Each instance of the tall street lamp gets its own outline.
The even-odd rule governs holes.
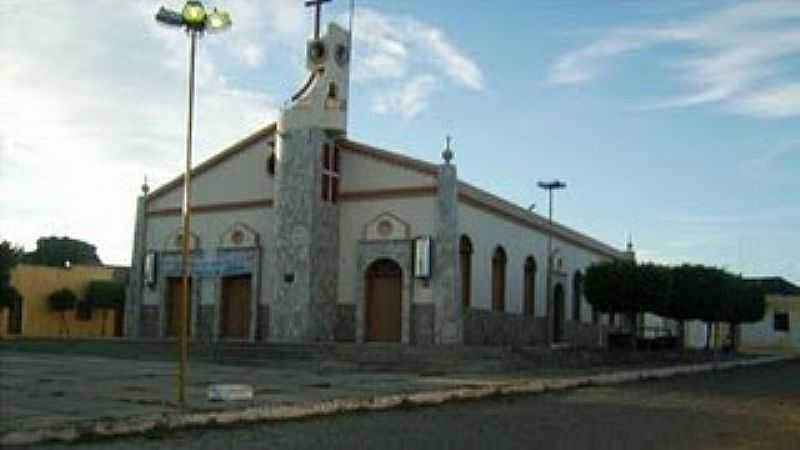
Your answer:
[[[553,214],[553,191],[566,188],[566,183],[556,179],[550,182],[538,181],[537,186],[548,191],[549,201],[547,246],[546,271],[546,281],[547,321],[548,325],[547,334],[547,342],[550,344],[554,343],[555,337],[553,332],[555,327],[553,314],[554,310],[552,295],[552,261],[553,257],[552,244]]]
[[[184,190],[182,210],[182,290],[179,319],[179,364],[177,376],[177,397],[178,403],[182,408],[187,405],[185,392],[186,388],[188,349],[188,322],[187,318],[189,297],[190,232],[191,212],[190,208],[191,198],[191,161],[194,106],[195,63],[197,38],[206,31],[213,32],[222,31],[230,27],[232,23],[229,13],[215,9],[208,13],[202,3],[197,0],[187,0],[181,12],[175,11],[162,6],[155,15],[156,22],[171,27],[185,29],[190,38],[189,59],[189,77],[186,143],[186,162],[184,178]]]

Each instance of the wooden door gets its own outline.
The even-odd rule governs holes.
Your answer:
[[[124,304],[114,309],[114,336],[118,337],[122,337],[124,335],[124,331],[125,309]]]
[[[225,338],[240,339],[249,339],[250,335],[251,307],[251,275],[231,277],[224,278],[222,284],[222,336]]]
[[[168,281],[168,288],[167,299],[165,307],[167,312],[167,329],[166,335],[169,337],[177,337],[180,332],[179,324],[180,312],[180,307],[182,299],[183,285],[181,278],[170,278]],[[189,293],[187,307],[187,314],[186,321],[188,328],[188,335],[191,336],[192,298],[191,294],[192,290],[192,283],[189,279]]]
[[[553,322],[553,342],[560,342],[563,340],[564,312],[565,303],[564,294],[564,290],[561,284],[557,284],[554,291],[554,302],[553,309],[554,313]]]
[[[402,270],[398,264],[390,260],[381,260],[372,264],[367,271],[366,280],[366,337],[367,341],[401,342],[402,276]]]
[[[22,320],[23,300],[19,298],[12,303],[8,313],[8,334],[17,335],[22,333]]]

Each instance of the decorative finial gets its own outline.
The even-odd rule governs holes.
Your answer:
[[[150,190],[150,188],[148,184],[147,176],[145,174],[143,184],[141,187],[142,192],[144,196],[147,196]]]
[[[626,247],[627,251],[629,252],[633,252],[633,249],[632,234],[630,233],[629,232]]]
[[[448,135],[446,137],[446,147],[444,151],[442,152],[442,156],[446,164],[449,165],[454,156],[454,153],[451,148],[452,136]]]

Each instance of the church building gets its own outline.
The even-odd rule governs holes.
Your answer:
[[[440,162],[426,162],[348,139],[347,127],[350,66],[350,32],[332,22],[323,35],[309,41],[307,55],[308,80],[273,124],[266,125],[192,169],[192,219],[190,236],[181,236],[182,176],[138,197],[126,333],[132,337],[164,339],[177,336],[181,293],[181,251],[183,239],[188,239],[191,251],[189,325],[191,339],[289,343],[335,342],[396,342],[406,344],[531,344],[549,342],[598,345],[610,320],[594,313],[582,294],[582,275],[591,263],[628,257],[622,251],[459,180],[449,141]],[[547,238],[552,239],[552,264],[547,264]]]

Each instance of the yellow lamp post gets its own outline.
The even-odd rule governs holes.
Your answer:
[[[177,373],[177,402],[182,407],[187,407],[186,394],[186,387],[188,375],[187,365],[188,355],[188,313],[190,262],[191,184],[191,166],[194,100],[196,46],[198,36],[207,31],[212,32],[222,31],[230,27],[232,23],[230,16],[227,12],[219,11],[215,8],[208,13],[202,3],[196,0],[187,0],[181,12],[175,11],[162,6],[154,17],[158,23],[172,27],[185,29],[190,37],[189,60],[189,79],[186,145],[186,161],[184,179],[184,190],[182,210],[182,292],[179,319],[179,365]]]

